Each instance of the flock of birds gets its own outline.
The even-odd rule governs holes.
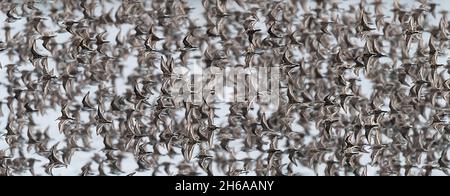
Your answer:
[[[396,0],[387,3],[381,0],[359,2],[291,0],[270,1],[250,0],[201,0],[201,8],[194,8],[190,0],[123,0],[41,1],[25,0],[24,2],[0,1],[1,13],[5,16],[0,37],[1,73],[5,75],[1,80],[0,118],[7,121],[0,131],[0,175],[53,175],[55,171],[63,171],[72,164],[84,162],[77,175],[353,175],[449,175],[450,111],[450,63],[447,52],[450,43],[448,13],[441,5],[425,0],[418,0],[405,5]],[[221,103],[203,101],[200,105],[186,101],[174,102],[169,90],[177,79],[173,70],[180,67],[192,69],[192,65],[203,69],[214,67],[221,69],[236,67],[251,69],[263,66],[280,69],[280,101],[278,105],[257,102],[266,92],[261,92],[243,102]],[[53,126],[43,127],[44,122],[35,120],[37,116],[46,120]],[[60,113],[57,119],[46,118],[50,113]],[[76,154],[91,153],[88,158],[80,159]],[[246,82],[246,89],[256,87]],[[101,148],[94,147],[94,143],[101,143]]]

